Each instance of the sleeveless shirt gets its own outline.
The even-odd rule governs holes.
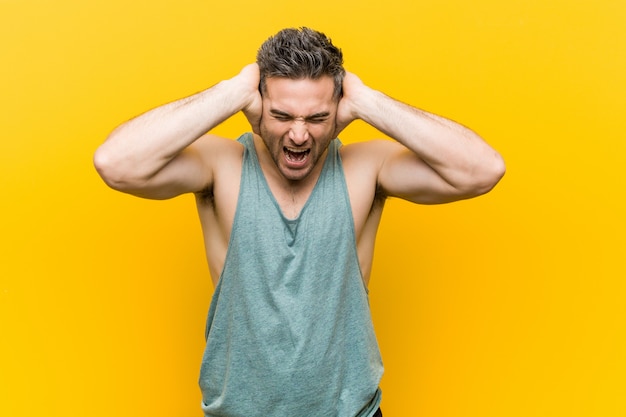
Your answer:
[[[236,211],[224,267],[211,301],[206,328],[206,346],[200,373],[200,385],[203,397],[202,406],[205,416],[252,417],[371,417],[379,406],[381,398],[379,384],[383,369],[371,319],[368,297],[358,262],[353,218],[339,152],[341,144],[337,138],[331,141],[320,177],[297,218],[289,219],[284,216],[261,170],[252,135],[248,132],[237,140],[244,145],[242,174]]]

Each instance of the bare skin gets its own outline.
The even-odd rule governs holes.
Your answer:
[[[339,102],[333,99],[333,83],[331,78],[293,80],[281,78],[268,78],[263,97],[258,92],[259,78],[258,65],[250,64],[237,75],[193,96],[159,107],[120,125],[96,152],[94,162],[102,178],[115,189],[146,198],[163,199],[186,193],[195,193],[211,275],[215,286],[223,268],[235,214],[242,166],[243,146],[235,141],[205,133],[234,114],[242,110],[251,124],[260,164],[271,190],[286,217],[296,218],[312,192],[321,171],[329,142],[354,120],[362,119],[395,140],[366,141],[344,146],[340,149],[356,231],[358,257],[365,282],[369,281],[376,233],[386,197],[398,197],[415,203],[436,204],[474,197],[489,191],[505,173],[501,156],[472,131],[456,123],[398,102],[367,86],[355,74],[347,73],[343,85],[343,96]]]

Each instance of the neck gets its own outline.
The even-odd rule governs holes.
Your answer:
[[[311,172],[305,177],[299,180],[292,180],[287,178],[281,173],[267,149],[262,139],[255,135],[255,146],[257,153],[260,166],[267,183],[274,197],[280,206],[285,216],[289,218],[296,218],[305,204],[312,192],[320,175],[327,154],[326,150]]]

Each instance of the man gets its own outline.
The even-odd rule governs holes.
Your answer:
[[[206,416],[346,416],[380,416],[381,393],[378,386],[383,370],[369,311],[367,291],[376,234],[386,198],[395,197],[422,204],[442,203],[474,197],[489,191],[505,173],[501,156],[470,130],[451,121],[401,103],[365,85],[357,76],[344,70],[342,54],[324,34],[307,28],[283,30],[267,40],[258,51],[257,62],[244,67],[237,75],[195,95],[157,108],[119,126],[96,152],[95,165],[102,178],[115,189],[145,198],[166,199],[185,193],[195,193],[205,241],[208,264],[215,288],[207,323],[207,344],[201,370],[202,407]],[[363,141],[342,147],[336,136],[348,125],[360,118],[395,140]],[[206,133],[240,110],[245,114],[253,130],[235,141]]]

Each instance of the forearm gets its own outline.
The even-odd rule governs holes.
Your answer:
[[[117,177],[144,179],[149,178],[158,172],[183,150],[204,134],[238,111],[245,107],[247,98],[246,91],[236,82],[232,80],[223,81],[208,89],[189,97],[155,108],[121,125],[113,131],[96,152],[95,162],[101,174]]]
[[[355,115],[400,143],[413,152],[441,176],[446,182],[458,189],[475,187],[479,184],[494,182],[502,175],[503,165],[500,155],[487,144],[481,137],[471,130],[455,122],[397,101],[376,90],[365,88],[362,92],[359,100],[355,100]]]

